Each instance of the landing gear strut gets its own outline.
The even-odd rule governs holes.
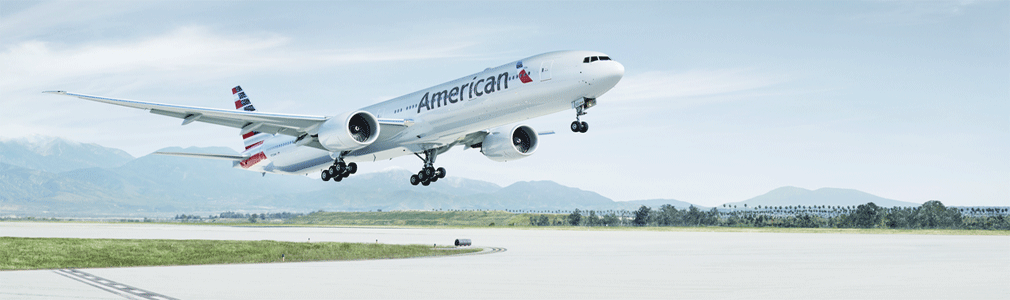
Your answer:
[[[576,121],[571,122],[571,128],[572,132],[579,133],[585,133],[588,131],[589,127],[588,123],[580,120],[580,117],[587,114],[586,110],[591,107],[596,105],[596,99],[588,98],[584,98],[577,101],[572,104],[576,110]]]
[[[416,185],[420,184],[427,187],[432,182],[436,182],[437,180],[446,176],[446,169],[442,167],[437,168],[433,167],[437,153],[437,149],[424,150],[424,157],[417,153],[414,154],[424,162],[424,166],[418,173],[411,176],[410,181],[411,185]]]
[[[322,171],[320,176],[323,181],[328,181],[332,179],[336,182],[340,181],[344,178],[348,177],[352,174],[356,173],[357,169],[356,163],[352,162],[348,164],[343,161],[343,156],[338,157],[330,167]]]

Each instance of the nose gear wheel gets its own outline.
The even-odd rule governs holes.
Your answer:
[[[595,99],[590,99],[586,98],[579,105],[578,102],[575,106],[576,112],[576,120],[571,123],[570,129],[575,133],[585,133],[588,131],[589,127],[588,123],[580,120],[580,117],[587,114],[586,110],[590,107],[594,106],[596,102]]]

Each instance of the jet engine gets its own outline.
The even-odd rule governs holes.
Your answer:
[[[320,144],[327,149],[331,151],[347,151],[359,149],[367,146],[375,141],[379,135],[380,129],[377,118],[369,112],[363,111],[356,111],[347,113],[330,118],[320,126],[317,133]]]
[[[502,162],[524,158],[533,154],[538,146],[538,140],[537,131],[526,125],[518,125],[512,128],[500,127],[492,130],[484,139],[481,146],[481,152],[490,159],[495,161]]]

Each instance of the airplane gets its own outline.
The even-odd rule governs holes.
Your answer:
[[[528,57],[399,97],[356,110],[329,116],[268,113],[257,111],[240,85],[233,88],[235,110],[177,105],[94,96],[61,91],[47,91],[43,93],[71,96],[88,100],[146,110],[150,113],[183,119],[182,125],[201,122],[239,128],[246,149],[238,155],[205,154],[178,152],[155,152],[164,155],[215,159],[233,161],[233,167],[263,173],[306,175],[318,171],[323,181],[339,181],[357,172],[357,162],[380,161],[413,154],[423,161],[423,168],[409,178],[411,184],[426,186],[446,176],[445,167],[434,168],[436,157],[454,147],[477,148],[489,159],[500,162],[522,159],[533,154],[538,146],[538,136],[550,134],[554,131],[538,132],[526,125],[514,123],[574,108],[577,115],[569,128],[575,133],[586,133],[589,127],[587,122],[580,120],[587,110],[597,104],[597,98],[612,89],[624,76],[624,66],[603,53],[591,51],[556,51]]]

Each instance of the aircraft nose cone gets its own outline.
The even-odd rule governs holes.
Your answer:
[[[625,69],[623,65],[615,61],[607,62],[607,67],[601,70],[598,77],[603,86],[607,86],[608,90],[614,86],[622,79],[625,72]]]
[[[612,60],[602,61],[593,62],[587,67],[589,71],[586,72],[587,77],[586,81],[589,85],[585,97],[592,98],[596,98],[615,87],[625,74],[625,70],[624,65]]]
[[[615,61],[614,61],[612,67],[608,76],[608,78],[612,79],[615,83],[621,80],[622,79],[625,72],[625,69],[623,65]]]

